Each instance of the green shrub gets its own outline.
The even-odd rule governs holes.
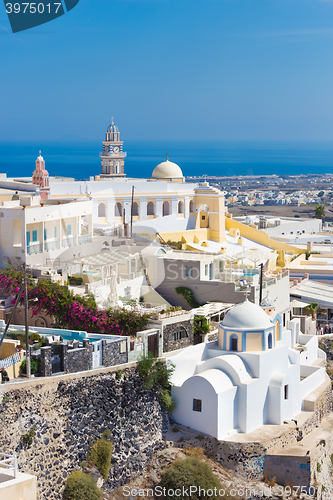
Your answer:
[[[138,365],[138,370],[140,375],[143,379],[144,383],[144,387],[147,389],[151,389],[153,388],[158,391],[162,391],[165,389],[169,389],[170,385],[170,378],[174,370],[174,365],[167,365],[165,361],[154,358],[150,352],[147,356],[143,357],[139,360]]]
[[[193,328],[193,332],[194,336],[198,336],[202,334],[206,334],[210,331],[210,327],[206,317],[202,316],[196,316],[194,317]]]
[[[162,407],[167,413],[172,414],[176,407],[176,404],[174,400],[168,390],[163,390],[165,391],[162,391],[159,397],[160,402]]]
[[[36,425],[33,425],[27,433],[21,436],[21,439],[26,446],[31,446],[34,438],[36,434]]]
[[[111,465],[111,460],[113,448],[112,442],[108,441],[106,438],[106,432],[102,438],[96,441],[93,445],[88,451],[86,459],[88,462],[96,467],[105,480],[107,480],[109,473]]]
[[[317,472],[320,473],[321,471],[321,465],[318,461],[317,463]]]
[[[201,489],[201,495],[192,491],[191,500],[216,499],[224,498],[218,494],[222,486],[216,477],[212,472],[211,468],[204,462],[196,458],[189,457],[181,460],[177,460],[162,474],[162,486],[166,488],[166,491],[170,490],[181,489],[183,488],[188,489],[192,486],[206,490],[206,495],[204,495]],[[208,496],[207,491],[215,488],[217,489],[217,495]],[[175,500],[175,497],[165,495],[164,500]]]
[[[196,308],[200,306],[200,303],[196,300],[194,295],[192,291],[189,288],[180,286],[175,288],[176,293],[182,295],[188,303],[192,308]]]
[[[63,495],[63,500],[100,500],[102,497],[102,493],[97,487],[96,483],[93,478],[89,475],[81,471],[74,471],[67,479],[65,489]]]
[[[30,359],[31,374],[35,374],[39,372],[40,360]],[[26,374],[26,359],[24,359],[21,364],[20,367],[21,374],[22,373]]]

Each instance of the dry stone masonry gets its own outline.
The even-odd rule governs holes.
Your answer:
[[[101,435],[105,429],[110,429],[114,446],[112,465],[108,479],[103,486],[103,490],[110,492],[115,488],[122,485],[146,466],[153,453],[164,447],[162,433],[168,426],[168,421],[154,393],[143,389],[140,377],[134,369],[129,369],[124,372],[116,372],[61,382],[54,381],[28,389],[13,390],[7,393],[1,405],[0,420],[0,448],[3,452],[17,454],[19,470],[37,475],[41,500],[61,500],[67,476],[85,460],[88,449]],[[27,443],[30,437],[32,444]]]

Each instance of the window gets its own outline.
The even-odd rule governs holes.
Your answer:
[[[185,271],[185,276],[188,277],[192,277],[192,267],[190,266],[186,266]]]
[[[287,400],[288,400],[289,394],[289,389],[288,385],[285,385],[284,388],[284,399]]]
[[[48,240],[47,239],[47,230],[48,229],[44,228],[44,241]]]
[[[290,234],[293,234],[293,231],[290,231]]]
[[[71,224],[68,224],[67,227],[67,236],[69,236],[73,233],[72,232]]]
[[[55,225],[54,230],[54,237],[56,240],[57,236],[57,228]]]
[[[29,246],[30,244],[30,237],[31,239],[30,231],[28,232],[26,232],[26,245]]]
[[[272,349],[272,335],[273,334],[269,333],[268,338],[268,349]]]
[[[222,272],[223,268],[222,264],[222,260],[220,260],[219,263],[219,272]]]
[[[207,277],[208,273],[208,265],[205,265],[205,274]]]
[[[193,399],[193,411],[200,412],[202,411],[202,400],[198,399]]]
[[[231,350],[234,351],[238,351],[238,339],[237,337],[233,337],[231,340]]]
[[[180,326],[176,328],[176,329],[170,336],[170,340],[173,341],[177,341],[188,337],[185,327]]]
[[[37,230],[33,230],[32,233],[32,240],[33,242],[37,242]]]
[[[205,216],[201,216],[202,220],[205,220]]]

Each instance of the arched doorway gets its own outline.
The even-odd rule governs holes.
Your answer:
[[[106,205],[104,203],[100,203],[98,207],[98,217],[106,217]]]
[[[184,203],[183,201],[179,201],[178,204],[178,214],[184,214]]]
[[[115,209],[115,216],[118,217],[122,217],[123,213],[123,208],[121,203],[119,201],[117,204],[116,202]]]
[[[155,206],[154,202],[150,201],[149,203],[148,201],[147,208],[147,216],[155,216]]]
[[[134,202],[132,206],[132,215],[135,216],[139,216],[139,204],[136,202]]]
[[[163,216],[167,216],[171,214],[171,206],[169,202],[167,201],[166,200],[163,204]]]

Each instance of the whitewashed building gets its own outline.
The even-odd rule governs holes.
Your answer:
[[[219,439],[225,438],[238,432],[247,433],[265,424],[283,424],[283,420],[290,420],[302,411],[305,398],[325,381],[325,369],[315,364],[318,358],[325,358],[325,354],[318,347],[317,337],[303,335],[299,330],[299,320],[295,319],[289,322],[289,329],[282,327],[279,316],[272,317],[275,312],[274,306],[265,303],[265,310],[271,309],[271,317],[259,306],[246,300],[231,309],[219,325],[218,341],[188,347],[171,359],[176,367],[172,377],[172,393],[177,405],[173,417],[177,422]]]

